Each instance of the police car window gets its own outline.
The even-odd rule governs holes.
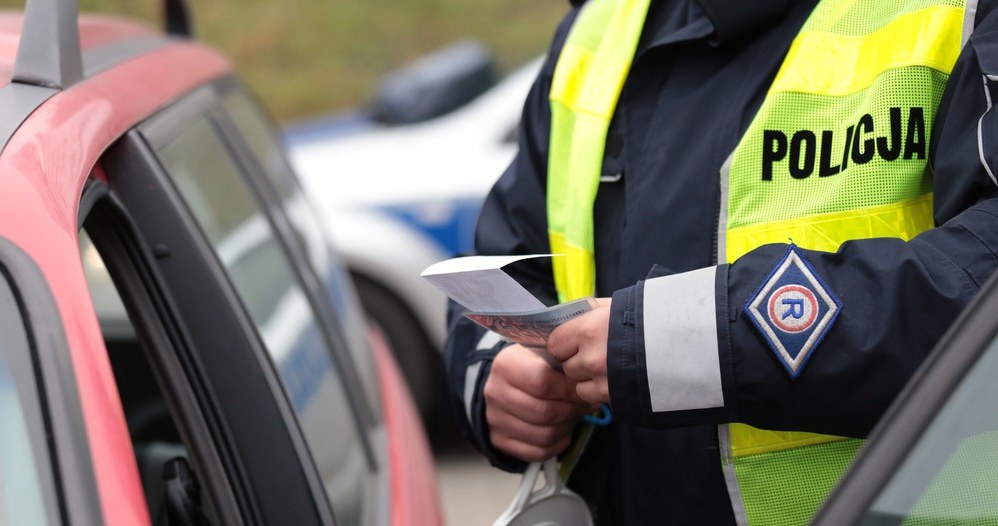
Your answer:
[[[367,464],[363,443],[329,349],[292,264],[254,196],[246,185],[237,166],[209,121],[201,118],[158,151],[161,159],[216,252],[263,340],[295,411],[339,524],[365,524],[364,501],[370,499],[374,481]]]
[[[355,316],[363,311],[352,294],[347,278],[341,271],[341,265],[333,260],[334,256],[328,249],[328,242],[323,227],[317,220],[317,211],[313,209],[296,182],[278,141],[271,131],[271,127],[260,109],[250,97],[239,89],[229,89],[223,96],[223,104],[258,165],[272,185],[276,188],[291,222],[303,242],[310,262],[322,281],[339,317],[354,364],[359,370],[367,396],[377,407],[378,393],[374,365],[367,344],[367,335],[362,329],[367,326]]]
[[[998,382],[993,381],[998,372],[998,340],[994,340],[939,412],[873,504],[862,524],[940,525],[945,524],[976,525],[998,525]]]

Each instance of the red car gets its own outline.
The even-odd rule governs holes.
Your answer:
[[[227,58],[185,36],[186,26],[180,4],[166,4],[171,35],[111,17],[77,17],[75,1],[28,0],[25,14],[0,14],[0,348],[0,525],[63,524],[432,525],[442,523],[433,468],[423,429],[390,353],[381,340],[367,332],[353,290],[330,251],[266,118],[235,77]]]

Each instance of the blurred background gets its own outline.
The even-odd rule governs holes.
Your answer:
[[[234,60],[237,72],[262,99],[276,120],[283,124],[362,105],[370,101],[381,75],[453,42],[470,38],[483,42],[495,55],[500,73],[510,71],[546,49],[555,25],[569,5],[563,0],[362,0],[189,0],[197,38],[220,48]],[[121,13],[160,25],[160,2],[151,0],[80,0],[81,10]],[[0,8],[22,8],[24,0],[0,0]]]
[[[235,69],[281,127],[297,171],[331,229],[338,250],[354,280],[367,315],[384,333],[393,347],[426,422],[436,457],[443,508],[449,525],[490,524],[511,501],[520,477],[493,470],[462,441],[441,411],[441,348],[444,335],[444,297],[418,277],[422,267],[469,250],[481,198],[514,154],[520,106],[555,27],[569,5],[563,0],[188,0],[196,37],[220,49],[234,61]],[[159,0],[79,0],[81,10],[121,14],[161,26]],[[22,9],[24,0],[0,0],[0,8]]]

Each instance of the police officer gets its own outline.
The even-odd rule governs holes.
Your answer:
[[[600,307],[554,331],[548,350],[564,367],[559,372],[537,355],[463,320],[454,309],[446,356],[452,405],[465,432],[494,465],[510,471],[561,453],[572,469],[569,484],[588,499],[600,524],[724,524],[805,523],[851,460],[863,438],[927,353],[998,264],[998,192],[992,76],[998,74],[998,16],[986,0],[754,0],[593,0],[576,2],[556,33],[548,59],[526,101],[519,137],[519,153],[491,191],[479,219],[475,246],[478,254],[565,254],[521,264],[514,277],[549,304],[589,295],[599,297]],[[568,452],[580,417],[607,402],[615,420],[591,435],[576,462],[577,447]]]

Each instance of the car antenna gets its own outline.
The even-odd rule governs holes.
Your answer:
[[[166,32],[171,35],[189,37],[193,37],[193,28],[186,0],[164,0],[164,15]]]
[[[16,59],[13,69],[12,82],[34,85],[57,89],[64,89],[83,79],[82,56],[77,22],[78,16],[78,0],[26,0],[24,21]]]

